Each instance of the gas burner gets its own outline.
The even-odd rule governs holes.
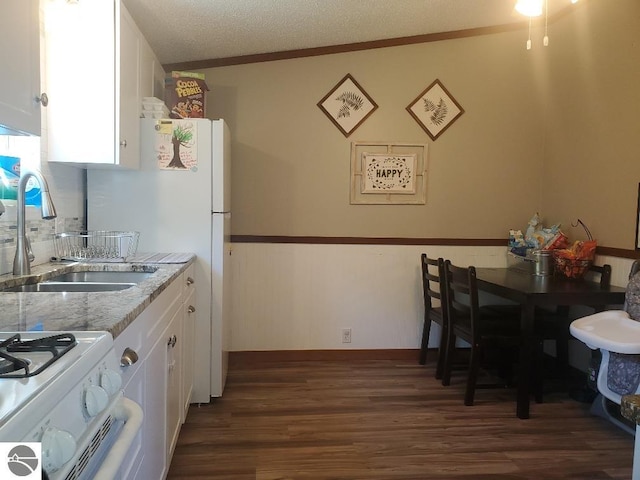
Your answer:
[[[36,375],[45,369],[78,344],[73,334],[61,334],[27,340],[23,340],[19,334],[15,334],[0,343],[0,374],[0,378],[24,378]],[[31,372],[28,366],[32,363],[27,357],[30,355],[36,355],[40,357],[45,357],[35,366],[38,366]]]
[[[18,364],[14,361],[5,359],[1,359],[3,360],[0,360],[0,376],[9,373],[19,370],[23,368],[24,367],[19,364]]]

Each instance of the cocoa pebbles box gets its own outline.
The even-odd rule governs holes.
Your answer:
[[[188,72],[174,71],[165,78],[165,102],[170,112],[169,116],[176,119],[187,118],[205,118],[205,93],[209,90],[205,82],[203,74]]]

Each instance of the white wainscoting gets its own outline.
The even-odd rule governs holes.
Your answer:
[[[450,258],[455,264],[482,267],[506,267],[506,247],[496,247],[278,244],[260,243],[235,243],[232,252],[232,314],[230,351],[333,349],[406,349],[419,348],[422,329],[423,308],[419,261],[422,251],[433,257]],[[625,287],[632,260],[601,256],[596,260],[597,264],[610,263],[613,268],[613,283]],[[342,328],[352,328],[352,343],[344,344],[341,340]],[[436,324],[429,345],[435,347],[440,336]]]
[[[390,245],[329,245],[295,244],[238,243],[233,245],[232,260],[232,313],[231,351],[327,349],[398,349],[419,348],[422,329],[423,306],[420,273],[420,254],[424,252],[431,256],[448,258],[457,264],[472,264],[479,267],[506,266],[506,249],[501,247],[398,246]],[[352,341],[349,345],[341,342],[342,328],[352,328]],[[436,324],[430,344],[436,347],[438,337]]]

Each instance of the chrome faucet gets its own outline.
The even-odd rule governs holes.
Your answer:
[[[25,206],[25,197],[26,187],[29,177],[34,177],[40,185],[42,197],[41,215],[43,219],[52,219],[57,217],[56,210],[50,195],[47,182],[43,175],[37,170],[31,170],[27,171],[23,171],[19,180],[17,196],[17,243],[16,252],[13,265],[13,275],[27,275],[31,273],[30,267],[29,250],[29,241],[26,235]]]

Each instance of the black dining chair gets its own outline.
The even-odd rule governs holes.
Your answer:
[[[462,339],[470,344],[464,405],[473,406],[476,388],[493,388],[506,386],[509,380],[488,384],[477,384],[481,363],[488,359],[490,353],[498,353],[498,368],[509,366],[504,363],[516,358],[521,346],[520,314],[508,315],[504,314],[496,315],[489,310],[480,308],[475,267],[471,266],[465,268],[456,266],[447,259],[444,264],[446,310],[448,317],[448,339],[446,349],[442,382],[445,386],[450,384],[453,363],[456,352],[455,345],[458,338]],[[536,337],[532,340],[535,346],[534,389],[537,402],[542,400],[542,381],[540,364],[542,359],[542,341]],[[512,354],[505,361],[504,353]]]
[[[428,257],[426,253],[421,253],[421,265],[424,307],[424,316],[423,329],[419,361],[421,365],[426,364],[428,345],[432,323],[438,324],[441,328],[441,333],[438,350],[435,378],[441,379],[442,377],[447,338],[447,326],[446,303],[443,298],[444,290],[444,260],[441,258],[436,259]]]

